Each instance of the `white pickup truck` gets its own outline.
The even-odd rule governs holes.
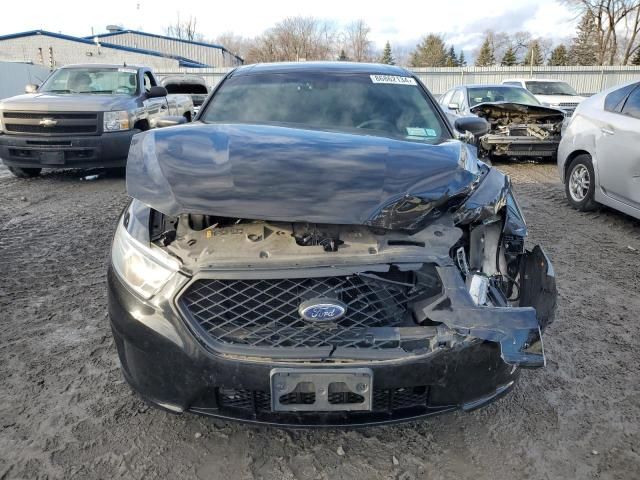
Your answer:
[[[581,96],[566,82],[558,80],[548,79],[516,79],[504,79],[501,84],[523,87],[533,94],[542,105],[548,107],[563,110],[567,118],[572,115],[579,103],[583,101],[586,97]]]
[[[115,65],[86,64],[65,66],[56,70],[40,85],[27,85],[25,94],[0,101],[0,158],[13,174],[19,177],[38,176],[43,168],[58,168],[123,167],[126,163],[130,143],[134,134],[156,127],[159,121],[165,117],[182,118],[187,122],[192,120],[194,113],[192,99],[187,95],[169,95],[149,68]]]

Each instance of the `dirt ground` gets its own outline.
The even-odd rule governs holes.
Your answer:
[[[80,181],[86,173],[50,173],[33,180],[15,180],[0,166],[0,478],[95,478],[354,479],[591,479],[640,479],[640,222],[606,208],[586,215],[568,207],[553,164],[499,165],[511,175],[530,228],[529,244],[542,243],[553,260],[559,283],[559,314],[544,338],[549,362],[545,370],[525,371],[513,393],[481,411],[446,415],[411,424],[346,431],[332,430],[291,431],[226,423],[192,415],[176,416],[147,407],[123,382],[107,319],[105,273],[113,226],[126,200],[123,178],[105,175],[93,181]]]

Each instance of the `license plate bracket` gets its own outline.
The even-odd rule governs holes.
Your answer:
[[[64,151],[44,151],[40,153],[40,159],[43,164],[50,164],[59,165],[64,164]]]
[[[365,368],[336,368],[332,369],[306,368],[273,368],[270,375],[272,410],[278,412],[287,412],[316,411],[320,412],[335,411],[370,411],[373,385],[373,373],[371,369]]]

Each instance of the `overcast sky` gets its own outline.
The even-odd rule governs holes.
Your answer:
[[[103,32],[107,24],[118,24],[128,28],[163,34],[167,26],[180,14],[181,18],[196,16],[198,29],[206,38],[215,38],[219,33],[231,31],[244,36],[255,36],[286,16],[312,16],[332,20],[339,26],[361,17],[372,28],[371,37],[380,49],[388,39],[392,45],[413,46],[423,35],[433,32],[443,34],[447,43],[453,43],[457,49],[471,50],[477,46],[484,30],[488,28],[508,32],[528,30],[535,36],[549,37],[559,40],[573,36],[576,15],[557,0],[495,0],[415,1],[377,2],[357,0],[321,0],[316,2],[295,0],[225,0],[221,1],[165,0],[140,0],[72,1],[33,0],[23,1],[3,0],[0,15],[0,35],[35,29],[40,29],[80,36]]]

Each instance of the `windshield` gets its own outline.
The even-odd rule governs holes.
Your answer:
[[[533,95],[523,88],[507,86],[489,86],[487,87],[478,87],[468,88],[469,105],[472,107],[481,103],[508,102],[525,104],[530,105],[542,105]]]
[[[105,94],[132,95],[136,93],[137,89],[137,69],[123,68],[70,68],[55,71],[38,90],[39,92],[62,93]]]
[[[268,124],[396,137],[430,143],[437,143],[449,137],[449,133],[439,116],[432,102],[413,78],[382,75],[356,74],[304,73],[242,75],[228,78],[216,93],[201,119],[207,123],[239,123]]]
[[[525,82],[525,83],[528,90],[535,95],[557,95],[578,96],[577,92],[568,84],[565,82],[550,82],[530,81]]]

